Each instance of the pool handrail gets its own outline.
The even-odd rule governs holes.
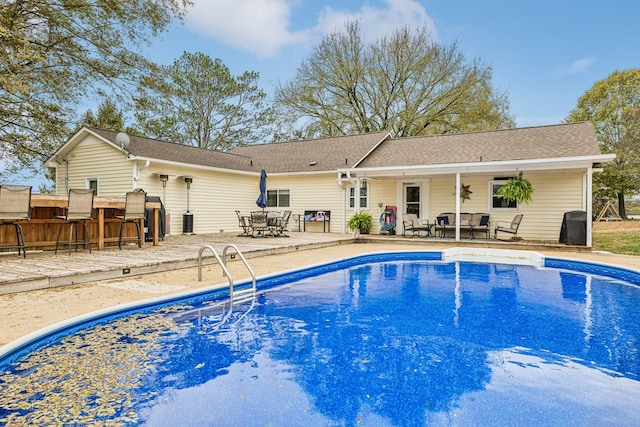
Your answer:
[[[223,271],[223,275],[228,277],[229,283],[229,293],[231,304],[243,302],[256,297],[255,296],[257,286],[255,273],[238,247],[233,244],[228,244],[224,246],[222,259],[212,246],[207,244],[200,248],[198,255],[198,281],[202,281],[202,264],[203,252],[208,248],[216,258]],[[228,249],[234,249],[249,272],[252,280],[252,287],[250,288],[237,291],[234,290],[234,281],[229,271],[226,266],[227,255]]]

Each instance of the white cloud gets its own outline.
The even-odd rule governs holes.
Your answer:
[[[428,16],[424,7],[416,0],[384,0],[385,5],[381,7],[374,7],[364,2],[360,9],[354,12],[344,9],[337,9],[327,6],[318,12],[317,23],[314,27],[291,32],[292,15],[300,4],[300,0],[197,0],[186,20],[186,25],[195,31],[238,49],[250,52],[262,57],[275,56],[281,48],[294,45],[305,45],[317,41],[325,34],[344,28],[344,23],[349,20],[358,20],[367,39],[373,40],[402,26],[419,27],[426,25],[435,38],[436,32],[433,20]]]
[[[558,68],[557,73],[561,75],[570,75],[580,73],[586,70],[591,67],[595,64],[595,58],[591,57],[587,57],[578,60],[567,66],[565,65]]]
[[[294,3],[290,0],[218,0],[214,2],[209,0],[197,0],[186,20],[186,25],[198,32],[238,49],[248,51],[264,57],[275,55],[280,47],[298,42],[305,34],[289,32],[288,28]]]
[[[383,9],[372,7],[366,4],[361,7],[359,11],[354,13],[344,10],[336,10],[328,6],[324,8],[318,21],[318,29],[324,34],[343,29],[346,21],[358,21],[367,40],[372,41],[386,35],[391,34],[394,30],[404,26],[415,28],[426,26],[433,37],[437,36],[435,25],[433,21],[428,15],[425,9],[419,2],[412,0],[384,0],[387,7]]]

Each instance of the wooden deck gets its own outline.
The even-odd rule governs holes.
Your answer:
[[[0,294],[5,294],[91,282],[187,268],[197,267],[198,252],[203,245],[212,245],[221,255],[225,244],[235,244],[248,258],[354,243],[352,234],[304,232],[289,232],[290,237],[247,238],[228,233],[216,234],[168,236],[156,246],[147,243],[141,250],[131,244],[122,250],[108,247],[104,250],[91,253],[84,249],[70,254],[62,250],[57,256],[51,251],[29,251],[26,259],[19,257],[16,252],[0,254]],[[588,251],[590,248],[571,247],[550,242],[507,242],[479,239],[457,242],[447,239],[404,238],[400,236],[363,235],[357,242],[364,243],[371,242],[380,243],[389,242],[406,244],[408,249],[440,249],[444,247],[471,245],[478,247],[495,247],[512,249],[545,250]],[[204,265],[216,262],[215,258],[207,250],[204,260]]]

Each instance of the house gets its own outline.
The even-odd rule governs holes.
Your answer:
[[[510,221],[516,213],[524,213],[524,219],[518,233],[524,239],[558,241],[564,211],[583,210],[591,217],[592,174],[615,155],[601,155],[592,123],[583,122],[555,125],[469,133],[401,138],[395,139],[387,132],[237,147],[227,152],[212,151],[131,135],[127,145],[116,142],[116,132],[90,127],[82,128],[51,156],[45,165],[56,169],[56,190],[63,194],[73,187],[95,188],[99,195],[121,195],[136,188],[143,188],[148,194],[160,196],[170,217],[168,233],[181,233],[185,215],[191,215],[194,233],[239,232],[235,209],[245,213],[258,209],[255,203],[259,193],[260,171],[267,171],[268,210],[291,210],[295,214],[321,211],[330,212],[330,232],[348,232],[346,223],[355,211],[369,211],[374,217],[374,233],[378,232],[378,221],[387,205],[397,206],[396,224],[401,228],[402,213],[411,212],[431,221],[441,212],[487,212],[492,221]],[[522,172],[534,187],[533,202],[522,206],[498,199],[494,193],[505,180]],[[325,224],[308,224],[308,230],[323,231]],[[591,244],[590,220],[588,222],[587,245]]]

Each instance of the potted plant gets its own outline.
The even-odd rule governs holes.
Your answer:
[[[371,215],[367,212],[358,212],[353,215],[350,219],[348,223],[349,228],[354,231],[354,237],[358,237],[360,233],[361,234],[369,234],[372,228],[373,220]]]
[[[497,196],[508,201],[517,201],[519,204],[528,203],[532,201],[533,188],[531,184],[527,179],[523,178],[523,174],[521,170],[517,177],[511,178],[497,190]]]

